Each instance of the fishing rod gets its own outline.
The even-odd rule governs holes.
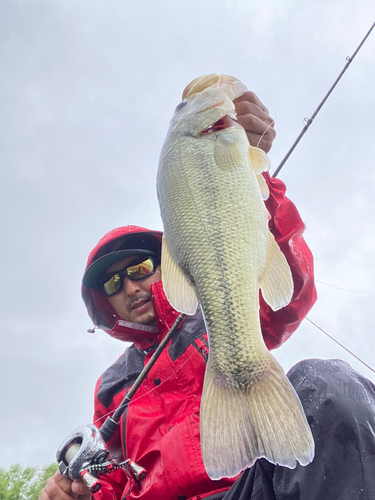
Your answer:
[[[375,21],[351,57],[346,58],[346,63],[343,69],[313,114],[309,119],[305,118],[305,125],[295,141],[271,177],[276,177],[306,132],[321,109],[336,86],[361,48],[371,33],[375,26]],[[367,364],[342,344],[335,339],[324,330],[307,317],[306,318],[308,321],[332,340],[335,342],[370,370],[375,373],[375,370]]]
[[[107,418],[100,430],[102,436],[107,444],[118,426],[120,418],[124,412],[130,401],[144,380],[164,349],[174,333],[178,328],[181,323],[187,314],[181,313],[177,318],[171,328],[163,339],[146,365],[121,403],[112,416]]]
[[[276,177],[300,141],[303,136],[306,132],[321,109],[336,86],[344,74],[359,51],[366,40],[369,36],[375,26],[375,21],[351,57],[349,55],[346,59],[346,63],[343,69],[337,78],[334,83],[316,109],[311,118],[305,118],[305,125],[297,138],[275,171],[272,175],[272,177]]]
[[[136,392],[186,316],[181,312],[163,339],[123,400],[112,416],[108,417],[100,429],[91,424],[78,427],[60,444],[56,457],[61,475],[72,480],[83,479],[93,494],[101,489],[101,482],[99,478],[102,474],[108,474],[119,468],[123,468],[128,478],[133,479],[141,488],[141,481],[147,476],[147,471],[130,459],[118,463],[114,460],[118,457],[111,457],[105,446],[110,440],[119,425],[121,417]]]

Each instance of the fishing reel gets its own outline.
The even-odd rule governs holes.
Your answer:
[[[101,489],[101,483],[99,476],[110,473],[119,468],[123,469],[129,479],[134,481],[141,490],[141,481],[147,476],[147,471],[130,459],[120,463],[115,462],[116,457],[111,457],[105,446],[110,440],[119,425],[120,418],[137,390],[168,343],[172,336],[187,315],[181,313],[176,319],[174,323],[150,359],[117,409],[111,417],[107,417],[100,430],[93,425],[80,426],[64,440],[57,451],[56,458],[59,465],[60,473],[71,480],[84,480],[93,494]]]
[[[102,485],[99,479],[101,475],[110,473],[119,468],[123,468],[129,479],[133,479],[141,488],[141,482],[147,474],[146,470],[139,466],[130,459],[120,463],[115,463],[111,457],[105,447],[105,443],[98,429],[94,425],[80,426],[68,436],[60,446],[57,452],[56,457],[59,467],[60,473],[71,480],[76,480],[83,479],[86,483],[92,493],[98,492]]]
[[[102,469],[104,469],[113,463],[109,458],[109,454],[105,449],[105,444],[98,429],[94,425],[80,426],[68,436],[59,447],[56,457],[61,475],[72,480],[84,479],[91,492],[95,492],[99,491],[101,484],[98,478],[102,473]],[[100,466],[94,468],[93,465]]]

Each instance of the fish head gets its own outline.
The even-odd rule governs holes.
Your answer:
[[[190,82],[182,93],[182,101],[177,107],[171,122],[171,131],[173,134],[186,135],[197,137],[203,132],[213,127],[215,123],[227,116],[231,120],[236,120],[236,114],[233,100],[245,93],[247,89],[244,84],[234,77],[226,75],[218,75],[213,73],[199,77]]]

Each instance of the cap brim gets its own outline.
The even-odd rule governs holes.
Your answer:
[[[114,263],[126,257],[134,255],[144,255],[156,257],[158,256],[156,253],[149,250],[136,248],[138,249],[127,249],[115,251],[105,255],[94,262],[88,267],[84,275],[82,283],[84,287],[91,288],[98,288],[100,279],[101,279],[106,269]]]

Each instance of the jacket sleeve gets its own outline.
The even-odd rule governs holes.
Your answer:
[[[287,340],[298,327],[315,302],[317,297],[314,282],[313,259],[312,254],[302,236],[305,226],[295,206],[285,195],[286,187],[284,183],[278,179],[270,177],[266,172],[265,177],[271,194],[265,203],[270,214],[269,227],[275,239],[286,258],[291,269],[294,285],[294,292],[291,302],[283,308],[277,311],[273,311],[260,294],[260,318],[263,337],[268,349],[273,349],[278,347]]]

